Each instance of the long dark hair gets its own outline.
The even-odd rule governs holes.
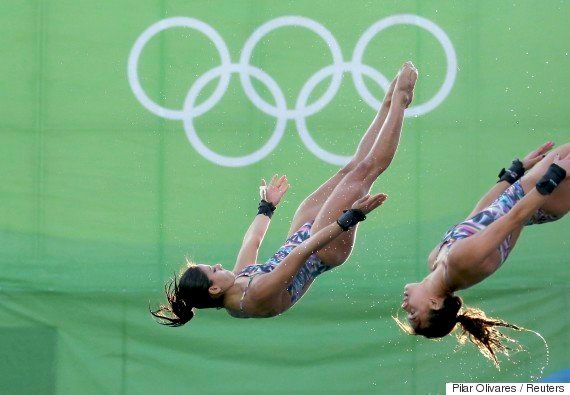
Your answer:
[[[187,268],[177,280],[176,275],[165,284],[165,292],[168,303],[167,305],[162,305],[156,310],[150,310],[150,314],[159,319],[158,323],[168,326],[175,327],[182,326],[195,316],[195,309],[219,307],[223,307],[223,298],[212,298],[208,290],[212,285],[212,281],[194,264],[188,263]]]
[[[456,335],[461,346],[468,340],[477,346],[478,350],[497,367],[499,366],[498,354],[509,355],[509,351],[522,349],[518,342],[500,332],[497,328],[502,327],[520,331],[526,329],[498,319],[489,317],[480,309],[467,307],[460,313],[463,303],[461,297],[450,295],[444,299],[443,306],[436,310],[432,309],[429,313],[427,325],[422,328],[412,328],[395,317],[393,317],[401,328],[410,334],[420,335],[430,338],[440,338],[449,334],[459,327],[462,331]],[[506,343],[510,343],[514,346],[509,347]]]

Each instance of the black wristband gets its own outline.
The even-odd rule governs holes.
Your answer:
[[[344,210],[342,215],[337,219],[337,224],[341,227],[343,231],[348,231],[352,227],[356,225],[357,223],[366,219],[366,217],[362,211],[358,209],[347,209],[349,210]]]
[[[512,185],[517,181],[524,175],[525,171],[522,163],[519,159],[515,159],[512,163],[509,169],[502,169],[498,176],[499,178],[498,182],[505,181],[509,182]]]
[[[271,202],[266,201],[262,199],[259,204],[258,209],[258,215],[261,214],[266,215],[267,217],[271,218],[276,208]]]
[[[566,171],[561,167],[553,163],[550,166],[547,171],[540,179],[537,183],[536,186],[537,191],[543,195],[547,195],[551,194],[554,190],[566,177]]]

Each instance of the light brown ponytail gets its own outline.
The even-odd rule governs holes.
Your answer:
[[[445,298],[441,308],[430,310],[424,326],[412,327],[401,321],[397,317],[393,317],[400,328],[410,334],[419,335],[432,339],[444,337],[460,328],[457,338],[461,346],[468,340],[473,343],[485,357],[492,361],[495,366],[499,367],[498,353],[508,356],[510,351],[518,351],[523,348],[517,341],[500,332],[499,327],[507,328],[519,331],[528,331],[534,333],[545,341],[539,333],[506,322],[495,318],[487,317],[483,310],[463,306],[463,300],[457,296],[450,295]]]
[[[525,329],[495,318],[487,317],[482,310],[474,308],[465,308],[464,312],[457,316],[457,321],[460,325],[461,331],[457,336],[459,343],[463,345],[468,340],[472,342],[486,358],[492,361],[495,366],[499,368],[499,361],[496,355],[501,354],[508,356],[510,351],[518,351],[523,348],[517,341],[500,332],[497,328],[502,327],[520,331]],[[511,342],[512,346],[507,345]]]

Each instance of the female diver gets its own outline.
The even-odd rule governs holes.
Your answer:
[[[475,346],[498,367],[497,353],[508,354],[508,348],[501,340],[514,341],[498,331],[496,327],[505,327],[517,330],[524,329],[497,319],[487,317],[481,310],[472,308],[462,309],[463,300],[453,293],[468,288],[482,281],[491,275],[500,267],[514,247],[524,226],[554,221],[563,217],[570,210],[570,182],[564,180],[570,167],[570,144],[566,144],[545,155],[555,144],[548,142],[529,154],[521,161],[516,159],[508,170],[501,171],[499,181],[478,203],[466,220],[448,230],[442,241],[430,254],[428,260],[429,274],[419,283],[405,285],[402,308],[407,312],[408,326],[395,318],[400,327],[411,334],[422,335],[428,338],[440,338],[450,333],[457,327],[461,328],[458,339],[462,345],[468,338]]]
[[[396,152],[404,117],[404,111],[412,101],[417,72],[412,62],[407,62],[402,67],[387,92],[381,108],[360,142],[352,160],[302,202],[295,214],[285,243],[266,263],[256,264],[258,250],[268,227],[272,213],[288,187],[287,178],[274,176],[268,186],[262,181],[260,210],[246,233],[233,270],[226,270],[220,265],[190,265],[181,276],[166,284],[166,293],[168,304],[151,313],[165,325],[178,326],[185,324],[194,316],[194,309],[213,308],[225,308],[230,315],[237,318],[263,318],[276,316],[291,308],[307,290],[316,276],[343,263],[348,259],[354,244],[358,222],[364,220],[366,215],[384,202],[387,197],[384,193],[371,196],[367,194],[377,177],[387,169]]]

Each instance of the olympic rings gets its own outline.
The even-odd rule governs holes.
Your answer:
[[[235,167],[245,166],[258,162],[273,151],[283,136],[288,119],[294,121],[302,141],[312,153],[327,163],[341,165],[347,164],[351,157],[338,155],[327,151],[318,145],[311,136],[306,124],[306,118],[317,113],[327,106],[339,90],[344,73],[350,73],[358,93],[371,108],[377,109],[382,102],[367,89],[362,76],[366,75],[386,91],[390,82],[381,72],[361,62],[367,46],[378,33],[391,26],[402,24],[414,25],[424,29],[433,35],[442,46],[447,60],[447,68],[444,82],[436,94],[426,102],[408,108],[405,116],[418,116],[428,113],[441,104],[452,89],[457,74],[457,60],[455,50],[448,36],[438,25],[420,16],[409,14],[399,14],[377,21],[364,32],[356,44],[352,58],[348,63],[344,61],[340,47],[331,32],[314,20],[301,16],[283,16],[268,21],[255,30],[245,43],[238,63],[232,63],[228,48],[219,33],[209,25],[197,19],[185,17],[177,17],[164,19],[150,26],[136,40],[129,54],[127,75],[130,86],[135,96],[144,107],[154,114],[167,119],[182,121],[188,139],[197,152],[210,161],[222,166]],[[220,65],[203,74],[191,86],[181,109],[166,108],[150,99],[140,84],[138,73],[138,61],[145,46],[156,34],[174,27],[184,27],[194,29],[208,37],[214,45],[220,57]],[[239,74],[241,84],[248,98],[261,111],[276,118],[275,130],[269,140],[259,149],[251,154],[239,157],[223,156],[206,147],[197,135],[193,120],[212,109],[221,99],[227,90],[232,73]],[[273,30],[288,26],[304,27],[316,34],[327,44],[332,56],[332,64],[324,67],[311,76],[303,86],[293,108],[288,108],[283,92],[275,80],[262,70],[250,64],[253,51],[262,38]],[[251,82],[251,76],[264,84],[274,98],[275,105],[268,103],[257,92]],[[315,87],[328,77],[332,77],[330,84],[322,96],[309,105],[308,100]],[[220,78],[212,94],[200,104],[195,106],[196,100],[203,88],[215,78]]]

